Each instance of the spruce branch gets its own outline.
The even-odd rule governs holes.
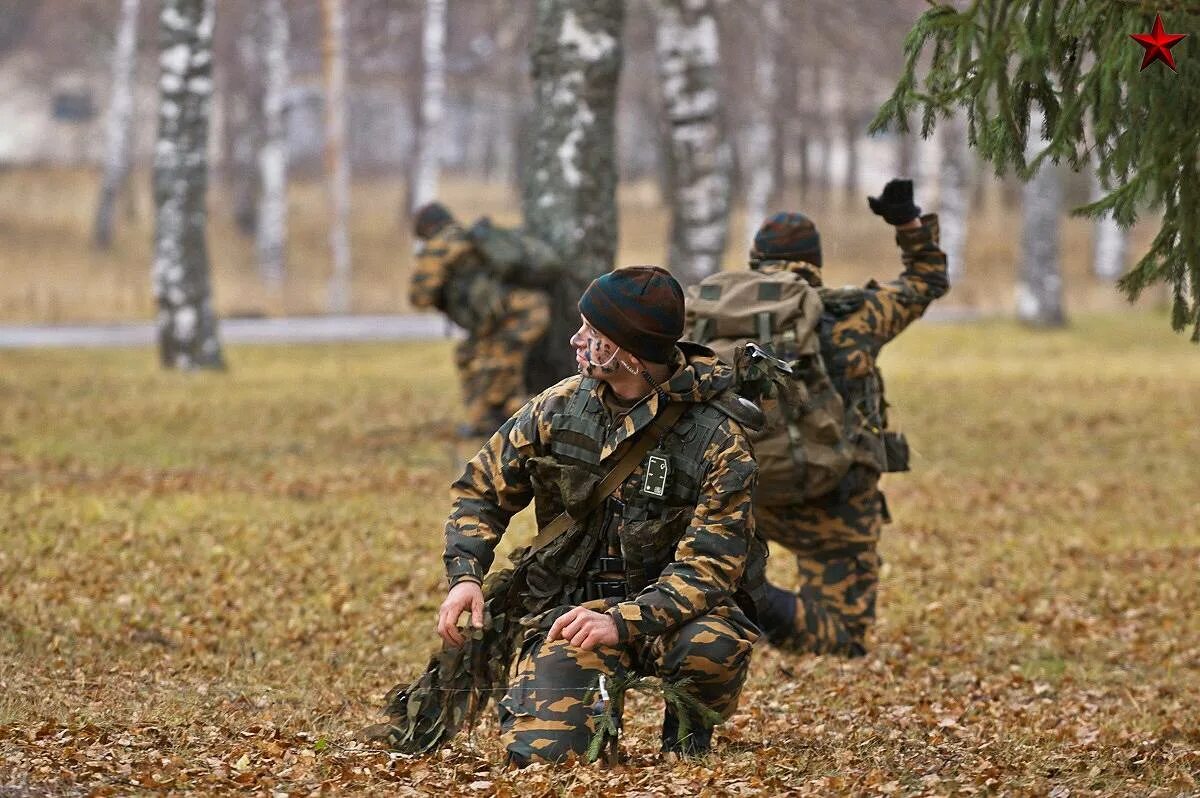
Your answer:
[[[929,137],[939,122],[958,108],[966,110],[968,143],[1001,175],[1014,173],[1026,180],[1047,160],[1081,170],[1096,156],[1098,175],[1108,194],[1073,211],[1092,216],[1111,211],[1120,225],[1130,226],[1145,209],[1160,214],[1160,228],[1149,250],[1117,285],[1131,302],[1150,284],[1165,283],[1173,295],[1172,325],[1177,330],[1193,325],[1193,340],[1200,340],[1200,128],[1194,121],[1200,114],[1200,64],[1180,59],[1178,75],[1165,68],[1141,70],[1137,53],[1130,50],[1129,33],[1147,29],[1159,11],[1168,30],[1200,31],[1200,5],[1191,0],[1123,0],[1101,3],[1078,0],[975,0],[962,11],[936,1],[917,19],[906,38],[904,67],[893,90],[870,122],[870,132],[908,131],[914,114],[920,113],[922,136]],[[1030,137],[1039,131],[1046,141],[1034,152],[1025,151]],[[1030,131],[1030,120],[1040,113],[1042,130]]]

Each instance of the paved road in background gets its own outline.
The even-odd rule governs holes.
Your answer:
[[[221,341],[232,344],[264,344],[433,340],[462,334],[436,314],[398,314],[400,315],[266,318],[221,318],[219,328]],[[153,346],[156,342],[155,326],[149,322],[134,323],[79,325],[0,325],[0,348],[75,347],[128,347]],[[925,316],[926,320],[938,322],[961,322],[977,320],[981,314],[970,308],[944,308],[934,305]]]

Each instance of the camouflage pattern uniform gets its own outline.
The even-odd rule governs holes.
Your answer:
[[[580,376],[569,377],[534,398],[492,436],[452,488],[454,506],[446,527],[445,563],[451,586],[463,580],[481,581],[493,561],[493,551],[513,515],[534,500],[538,527],[584,503],[594,484],[618,462],[634,436],[649,425],[668,402],[688,402],[686,411],[650,454],[668,457],[671,469],[661,499],[645,494],[646,457],[605,503],[541,551],[529,569],[520,611],[529,613],[514,680],[500,704],[501,729],[510,760],[522,765],[536,759],[556,761],[585,751],[595,729],[585,697],[595,688],[600,674],[614,675],[632,671],[673,681],[691,677],[686,690],[725,719],[735,710],[758,631],[740,607],[753,605],[742,592],[764,573],[766,546],[755,534],[750,509],[757,468],[738,418],[740,406],[728,395],[733,373],[702,346],[680,344],[669,381],[630,408],[623,407],[603,382]],[[609,613],[618,629],[620,643],[585,651],[562,640],[545,640],[553,620],[575,604]],[[706,747],[710,730],[693,718],[698,748]],[[671,730],[678,721],[668,714],[664,724],[664,747],[672,749]]]
[[[467,332],[467,338],[458,345],[454,354],[466,410],[466,425],[473,434],[488,435],[519,409],[528,397],[525,375],[526,359],[531,348],[547,331],[550,320],[549,297],[544,291],[509,286],[492,274],[459,224],[450,222],[424,243],[419,252],[410,287],[410,301],[415,308],[440,310]]]
[[[937,215],[926,214],[920,228],[895,231],[904,268],[898,280],[882,285],[872,281],[863,288],[821,290],[827,308],[821,325],[822,353],[828,372],[841,393],[854,399],[847,407],[847,425],[856,448],[853,466],[836,491],[805,504],[770,507],[755,503],[756,524],[764,537],[782,544],[795,555],[799,573],[791,633],[770,631],[772,640],[803,651],[853,656],[865,653],[865,636],[874,620],[880,558],[877,550],[882,524],[890,520],[884,496],[878,486],[880,474],[889,469],[882,435],[888,424],[881,380],[876,361],[882,347],[923,314],[930,303],[949,291],[945,255],[938,247]],[[791,270],[819,283],[819,270],[805,262],[764,261],[756,266],[764,272]]]

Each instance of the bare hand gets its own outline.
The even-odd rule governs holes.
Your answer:
[[[439,610],[437,629],[438,633],[447,644],[456,647],[463,645],[465,640],[457,625],[461,614],[469,610],[471,614],[471,625],[478,630],[483,628],[484,599],[481,585],[471,581],[463,581],[455,585],[449,592]]]
[[[619,633],[615,622],[611,616],[590,610],[580,606],[570,610],[555,620],[549,632],[548,640],[565,639],[573,646],[589,651],[598,645],[615,646],[619,641]]]

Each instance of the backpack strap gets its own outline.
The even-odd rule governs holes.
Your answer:
[[[593,489],[583,507],[583,511],[578,520],[564,512],[540,530],[530,546],[529,554],[533,554],[544,548],[568,530],[575,521],[584,519],[613,493],[635,469],[645,455],[671,428],[689,405],[683,401],[669,404],[650,426],[646,428],[618,462]]]

